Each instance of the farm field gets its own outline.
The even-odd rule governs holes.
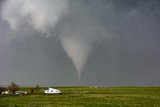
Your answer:
[[[23,96],[17,95],[0,95],[0,107],[160,107],[160,87],[113,87],[108,88],[100,87],[96,88],[86,87],[54,87],[63,91],[62,95],[57,94],[55,95],[46,95],[43,93],[44,89],[48,89],[46,88],[41,88],[38,93],[34,94],[22,95]],[[22,88],[20,89],[29,92],[31,88]]]

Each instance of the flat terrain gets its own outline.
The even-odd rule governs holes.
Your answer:
[[[103,88],[97,87],[99,88],[89,87],[55,87],[58,89],[62,90],[64,94],[60,95],[59,94],[55,95],[47,95],[43,94],[43,90],[47,88],[41,88],[37,94],[30,94],[21,96],[19,95],[0,95],[0,107],[60,107],[109,107],[160,107],[160,87],[123,87]],[[28,88],[23,88],[20,90],[24,90],[28,92],[31,90]]]

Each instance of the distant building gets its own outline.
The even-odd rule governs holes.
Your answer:
[[[12,94],[10,90],[2,92],[2,94]]]
[[[61,94],[62,92],[60,90],[52,88],[49,88],[43,92],[46,94]]]
[[[27,92],[23,91],[17,91],[14,93],[20,95],[23,94],[27,94]]]
[[[27,94],[27,92],[23,91],[16,91],[15,94],[20,94],[18,95],[23,94]],[[2,94],[14,94],[9,90],[7,91],[2,92]]]

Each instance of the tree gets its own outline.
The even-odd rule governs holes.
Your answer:
[[[8,86],[8,90],[12,91],[11,92],[11,93],[15,94],[15,92],[19,90],[19,86],[15,83],[13,82]]]
[[[6,89],[7,88],[1,87],[0,88],[0,93],[1,95],[3,91],[4,92]]]

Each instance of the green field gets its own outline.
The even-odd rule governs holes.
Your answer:
[[[58,95],[47,95],[43,94],[43,90],[46,88],[41,88],[41,90],[36,94],[30,94],[21,96],[17,95],[0,95],[0,107],[160,107],[160,87],[119,87],[105,88],[101,88],[77,87],[55,87],[63,91],[63,95],[56,94]],[[29,92],[29,88],[23,88],[20,90],[24,90]]]

